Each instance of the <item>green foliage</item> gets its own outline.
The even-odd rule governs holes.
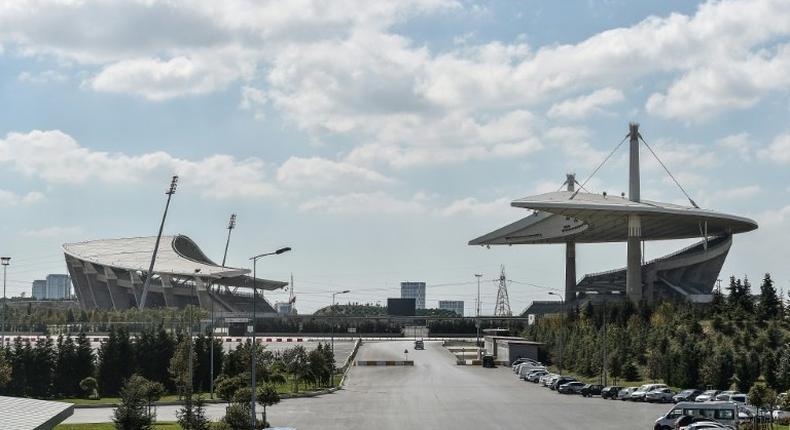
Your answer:
[[[178,422],[183,430],[209,430],[209,421],[205,413],[204,404],[203,399],[199,396],[194,396],[191,390],[185,397],[185,401],[183,405],[176,413]]]
[[[98,399],[99,397],[97,390],[98,384],[97,380],[91,376],[85,378],[80,381],[79,386],[85,395],[86,398],[91,399]]]
[[[271,406],[280,402],[280,396],[275,387],[269,384],[264,385],[260,388],[259,386],[256,394],[256,398],[257,402],[263,406],[262,419],[264,427],[269,427],[269,424],[267,420],[266,416],[267,407]]]
[[[113,421],[117,430],[148,430],[152,429],[153,418],[149,410],[146,398],[146,392],[148,388],[149,381],[141,376],[134,375],[127,379],[120,391],[121,399],[120,403],[114,412]]]
[[[132,344],[128,332],[124,327],[118,330],[112,329],[109,333],[107,341],[102,344],[98,352],[99,360],[98,372],[99,390],[103,396],[113,396],[119,393],[121,381],[128,379],[136,369],[136,361],[134,357]]]
[[[6,358],[6,354],[4,349],[0,348],[0,388],[6,387],[11,380],[12,372],[12,368],[9,362]]]
[[[770,274],[766,273],[761,284],[759,299],[756,310],[756,316],[759,321],[772,320],[778,318],[782,315],[782,304],[778,297],[776,289],[772,280]]]
[[[241,388],[245,387],[248,383],[245,377],[241,374],[233,376],[229,376],[223,373],[215,382],[215,392],[219,398],[229,402],[233,399],[234,394]]]
[[[775,405],[777,396],[775,391],[762,383],[757,383],[751,387],[748,393],[749,404],[753,405],[760,408],[764,408]]]

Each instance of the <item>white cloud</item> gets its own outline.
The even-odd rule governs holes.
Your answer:
[[[0,189],[0,206],[14,206],[32,204],[40,201],[45,198],[42,193],[35,191],[29,192],[21,195],[11,191]]]
[[[303,212],[320,212],[332,214],[364,214],[393,215],[413,213],[421,213],[427,210],[425,203],[426,197],[420,193],[409,199],[404,200],[383,192],[373,192],[371,193],[352,193],[340,195],[331,195],[316,197],[301,204],[298,209]]]
[[[228,56],[217,53],[210,58],[192,58],[181,56],[165,60],[157,58],[136,58],[113,63],[104,68],[87,83],[95,90],[116,93],[138,94],[150,100],[160,101],[180,96],[205,94],[224,88],[232,82],[244,76],[251,76],[254,70],[254,64],[242,61],[234,61]]]
[[[790,164],[790,133],[776,136],[770,145],[758,151],[758,158],[778,164]]]
[[[502,198],[487,202],[482,202],[473,197],[470,197],[453,201],[447,206],[438,210],[438,214],[442,216],[449,217],[462,215],[466,215],[478,217],[489,217],[504,213],[508,213],[507,210],[510,206],[510,199]]]
[[[570,167],[580,167],[593,168],[599,164],[605,159],[607,152],[596,149],[589,143],[590,133],[586,128],[578,127],[553,127],[545,132],[544,137],[559,147],[571,165]]]
[[[23,230],[20,234],[27,237],[40,238],[55,238],[74,237],[82,235],[83,231],[82,227],[78,226],[50,226],[45,228]]]
[[[46,70],[38,73],[25,71],[20,73],[16,78],[21,82],[36,84],[44,84],[52,82],[65,82],[68,78],[66,75],[54,70]]]
[[[593,114],[604,112],[604,107],[623,101],[624,97],[623,93],[618,89],[607,87],[577,98],[566,100],[552,105],[547,114],[551,118],[561,118],[578,119],[585,118]]]
[[[242,94],[242,99],[240,103],[239,108],[243,110],[253,111],[256,119],[263,119],[265,115],[262,108],[267,104],[267,99],[265,91],[251,86],[245,86],[241,88]]]
[[[767,227],[769,228],[773,226],[781,225],[790,218],[790,205],[788,205],[778,209],[768,210],[761,213],[757,214],[755,218],[764,229]]]
[[[28,133],[10,133],[0,140],[0,163],[8,164],[15,170],[25,175],[38,177],[50,183],[84,183],[90,181],[98,181],[111,184],[125,184],[145,181],[153,177],[165,178],[172,174],[181,175],[183,187],[190,184],[204,196],[214,198],[245,197],[258,197],[274,195],[277,191],[274,186],[266,182],[263,161],[255,158],[238,160],[228,155],[213,155],[200,160],[187,160],[174,157],[163,151],[134,155],[93,151],[81,145],[69,135],[57,130],[43,131],[35,130]]]
[[[754,143],[749,133],[744,132],[726,136],[717,141],[718,146],[735,153],[740,158],[747,161],[752,159],[752,155],[754,150]]]
[[[393,180],[375,171],[345,162],[338,162],[316,157],[309,158],[291,157],[278,168],[277,179],[280,184],[290,187],[305,188],[339,188],[343,189],[365,187],[392,183]]]

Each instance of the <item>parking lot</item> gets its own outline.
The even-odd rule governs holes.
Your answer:
[[[297,429],[359,429],[396,430],[424,428],[462,430],[531,428],[536,429],[602,429],[621,430],[652,429],[654,420],[669,409],[670,405],[625,402],[558,394],[553,391],[519,380],[508,367],[486,368],[456,365],[454,357],[437,342],[425,342],[425,351],[414,351],[412,341],[366,342],[360,351],[360,356],[366,359],[396,359],[404,355],[403,351],[408,350],[408,358],[416,363],[413,367],[352,367],[344,389],[335,393],[316,397],[285,400],[269,409],[269,419],[275,426],[291,426]],[[79,408],[67,422],[94,422],[109,421],[112,409],[93,410]],[[158,407],[159,420],[174,420],[177,407]],[[208,405],[207,412],[214,419],[224,414],[224,405]]]

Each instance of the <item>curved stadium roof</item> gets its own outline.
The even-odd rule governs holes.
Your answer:
[[[641,236],[644,240],[680,239],[748,232],[757,228],[757,223],[748,218],[674,204],[649,201],[634,202],[624,197],[565,191],[560,191],[514,200],[512,206],[536,210],[533,214],[518,221],[470,241],[470,245],[563,243],[571,241],[578,243],[618,242],[628,240],[628,215],[639,214],[641,221]]]

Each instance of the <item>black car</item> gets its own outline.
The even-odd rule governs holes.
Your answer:
[[[695,401],[696,397],[702,394],[703,390],[693,389],[686,389],[673,396],[673,401],[676,403],[684,401]]]
[[[623,389],[623,387],[621,386],[607,386],[601,390],[600,394],[603,399],[617,399],[619,391]]]
[[[581,389],[580,394],[584,397],[590,397],[594,395],[601,395],[602,391],[604,387],[598,384],[587,384]]]
[[[414,344],[414,349],[417,350],[424,350],[424,342],[421,340],[416,340]]]
[[[494,357],[491,355],[484,355],[482,359],[482,367],[487,368],[494,368],[495,366],[494,361]]]

